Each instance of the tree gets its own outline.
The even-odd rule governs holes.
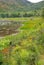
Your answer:
[[[44,19],[44,8],[42,8],[42,16]]]
[[[27,13],[26,13],[22,16],[27,17]]]

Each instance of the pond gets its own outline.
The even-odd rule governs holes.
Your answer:
[[[21,24],[22,26],[21,21],[14,21],[4,20],[0,20],[0,37],[7,36],[5,35],[15,34],[19,32],[18,29],[19,27],[20,29]]]

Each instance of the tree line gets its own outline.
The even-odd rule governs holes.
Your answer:
[[[12,14],[8,13],[0,13],[0,18],[10,18],[21,17],[29,17],[36,16],[40,16],[44,17],[44,8],[42,8],[42,12],[37,11],[35,10],[34,12],[30,13],[24,12],[23,14],[21,13],[10,13]]]
[[[28,17],[35,16],[32,14],[26,14],[28,13],[23,14],[17,13],[19,14],[7,14],[9,13],[3,14],[4,13],[0,14],[0,18],[9,18],[20,17]]]

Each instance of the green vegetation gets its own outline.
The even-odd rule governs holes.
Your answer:
[[[26,0],[0,0],[0,65],[44,65],[44,1],[42,1],[38,3],[34,3],[34,4],[30,2],[29,2]]]
[[[7,0],[9,1],[5,0],[0,0],[0,13],[10,13],[23,12],[27,12],[37,10],[41,10],[42,7],[44,7],[44,1],[42,1],[38,3],[32,4],[34,3],[29,2],[26,0]]]
[[[20,23],[23,25],[17,29],[20,31],[17,35],[10,35],[3,37],[5,38],[0,39],[0,63],[2,63],[2,65],[44,65],[44,19],[40,17],[33,17],[27,18],[29,17],[25,18],[8,18],[8,19],[6,18],[2,19],[2,17],[0,20],[6,20],[19,22],[20,20]]]
[[[40,10],[39,12],[39,10],[35,10],[31,12],[19,12],[15,13],[17,12],[13,13],[0,13],[0,18],[10,18],[23,17],[33,17],[37,16],[35,17],[39,16],[38,17],[42,16],[43,17],[44,16],[43,11],[44,13],[44,9]]]

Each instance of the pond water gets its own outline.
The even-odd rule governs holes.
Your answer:
[[[19,21],[14,21],[4,20],[0,20],[0,37],[3,37],[7,35],[14,34],[18,33],[20,31],[16,30],[21,26],[21,22],[20,21],[18,22]]]

